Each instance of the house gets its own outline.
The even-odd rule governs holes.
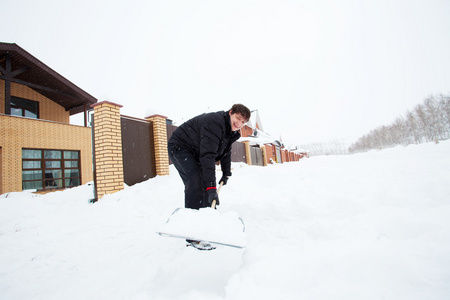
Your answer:
[[[280,163],[292,161],[297,161],[304,156],[285,148],[284,144],[279,140],[272,137],[264,131],[258,110],[252,110],[250,118],[246,125],[240,130],[241,135],[240,142],[246,142],[249,146],[253,148],[249,156],[261,156],[263,161],[253,160],[252,162],[248,161],[249,164],[254,164],[265,165],[275,163]],[[263,153],[258,154],[258,150]]]
[[[241,137],[243,137],[256,136],[258,131],[258,130],[263,131],[263,129],[258,110],[253,110],[252,112],[251,110],[251,115],[249,120],[240,130]]]
[[[42,190],[46,189],[65,188],[84,184],[93,180],[93,172],[92,141],[91,128],[87,127],[86,121],[87,111],[91,105],[97,102],[95,98],[62,76],[16,44],[6,43],[0,43],[0,194],[4,193],[31,189]],[[85,113],[85,126],[70,125],[70,116],[79,113]]]
[[[158,175],[167,175],[169,171],[169,162],[167,150],[167,116],[153,115],[141,120],[120,115],[121,105],[107,101],[100,102],[17,45],[8,43],[0,43],[0,194],[25,190],[38,190],[46,191],[82,185],[91,181],[95,182],[95,200],[100,199],[103,195],[119,191],[132,179],[136,182]],[[283,149],[283,144],[269,136],[264,131],[257,111],[253,111],[251,119],[241,131],[243,144],[237,142],[235,148],[239,148],[238,161],[244,159],[250,165],[266,165],[270,163],[297,160],[298,154]],[[139,154],[142,173],[134,174],[137,170],[131,163],[137,150],[148,154],[148,162]],[[84,113],[85,126],[70,125],[70,115]],[[87,111],[93,107],[94,112],[93,128],[87,126]],[[145,139],[149,143],[141,143],[144,149],[137,149],[138,144],[128,137],[141,141]]]

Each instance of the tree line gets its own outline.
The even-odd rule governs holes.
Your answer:
[[[329,142],[315,143],[301,145],[300,148],[305,149],[307,149],[309,153],[309,156],[332,155],[343,155],[348,154],[348,143],[346,143],[342,140],[337,140],[337,139]]]
[[[418,144],[428,142],[437,142],[440,140],[445,140],[450,138],[450,95],[445,95],[441,94],[436,96],[432,95],[425,99],[423,103],[417,105],[414,109],[407,112],[405,116],[398,117],[392,124],[385,126],[381,126],[371,131],[367,134],[361,137],[348,148],[350,153],[367,151],[374,149],[380,149],[400,145]]]

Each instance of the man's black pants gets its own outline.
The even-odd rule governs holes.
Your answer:
[[[174,145],[169,144],[168,148],[169,156],[180,175],[185,186],[185,208],[197,209],[209,206],[206,199],[206,192],[203,186],[203,180],[199,161],[195,159],[194,155],[188,149],[184,149]]]

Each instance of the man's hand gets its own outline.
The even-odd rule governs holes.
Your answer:
[[[224,186],[225,185],[226,185],[229,178],[229,176],[224,176],[226,175],[222,176],[222,177],[219,182],[219,185],[222,181]]]
[[[220,204],[218,195],[217,190],[216,188],[211,188],[207,189],[208,202],[211,207],[213,200],[216,200],[216,206],[218,206]]]

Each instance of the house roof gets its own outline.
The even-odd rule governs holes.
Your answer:
[[[262,126],[262,125],[258,110],[253,110],[252,112],[251,110],[251,115],[249,120],[247,123],[248,126],[254,129],[257,128],[261,130],[264,130]]]
[[[12,43],[4,43],[0,42],[0,79],[6,80],[25,85],[29,87],[62,106],[72,115],[84,111],[84,104],[88,107],[92,104],[96,103],[97,99],[92,96],[65,78],[23,49],[16,44]],[[10,70],[7,70],[7,56],[10,56],[11,66]]]

